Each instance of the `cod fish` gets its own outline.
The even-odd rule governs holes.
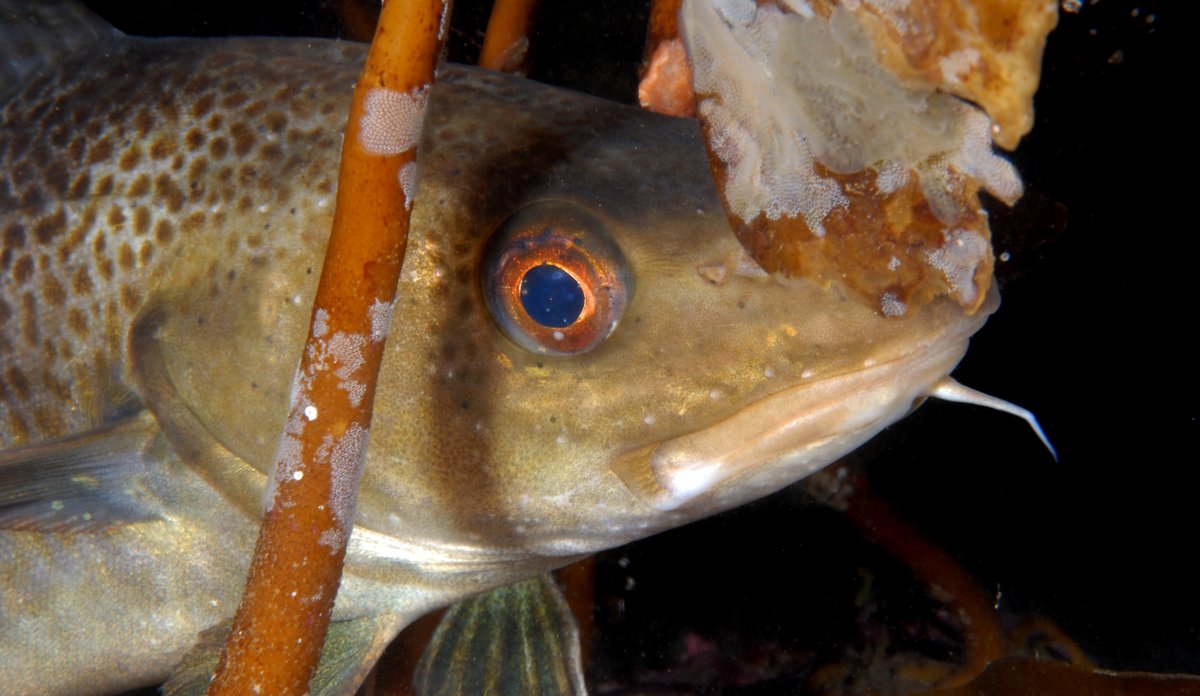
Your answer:
[[[408,254],[396,303],[380,309],[380,325],[391,323],[354,527],[334,616],[343,671],[322,692],[351,693],[394,634],[425,612],[763,496],[826,465],[901,417],[925,396],[953,391],[947,377],[998,300],[972,315],[939,301],[902,320],[889,319],[834,288],[769,277],[749,261],[724,221],[696,124],[468,68],[445,68],[429,103]],[[0,141],[0,687],[7,695],[108,693],[163,681],[204,632],[228,622],[240,598],[330,224],[346,105],[365,53],[361,45],[317,40],[154,40],[126,37],[69,3],[41,3],[60,23],[50,31],[23,3],[3,2],[7,52]]]

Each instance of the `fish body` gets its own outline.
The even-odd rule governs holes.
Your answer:
[[[940,301],[903,320],[890,319],[833,288],[769,277],[748,261],[726,225],[695,125],[513,78],[453,67],[442,72],[430,102],[419,160],[419,190],[397,302],[380,312],[381,332],[391,323],[352,538],[334,619],[374,621],[364,666],[403,625],[432,608],[761,497],[833,461],[903,415],[953,368],[997,301],[972,316]],[[0,112],[0,446],[0,679],[7,693],[104,693],[162,681],[202,632],[231,618],[248,566],[331,221],[345,108],[365,50],[349,43],[288,40],[145,40],[99,32],[87,49],[30,73]],[[556,335],[576,328],[530,324],[495,278],[545,245],[576,250],[607,279],[596,296],[617,314],[583,336],[584,350]]]

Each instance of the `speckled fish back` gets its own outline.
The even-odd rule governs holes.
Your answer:
[[[163,287],[209,288],[215,296],[240,272],[252,272],[302,238],[327,234],[336,181],[338,152],[348,99],[364,53],[361,45],[313,40],[149,40],[124,38],[105,41],[35,77],[0,108],[0,392],[0,448],[57,437],[93,428],[133,392],[126,351],[131,323]]]

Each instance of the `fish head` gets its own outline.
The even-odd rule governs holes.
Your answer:
[[[888,317],[836,287],[770,276],[749,260],[722,213],[696,124],[503,76],[455,68],[444,71],[430,101],[415,179],[420,183],[396,302],[377,306],[378,331],[389,334],[377,390],[350,558],[372,555],[529,572],[528,559],[553,564],[709,515],[772,492],[835,460],[908,412],[961,359],[969,339],[996,306],[995,297],[974,315],[941,301],[901,318]],[[270,473],[298,353],[307,329],[321,245],[311,242],[231,281],[238,287],[214,295],[202,286],[184,288],[155,328],[175,395],[216,441],[263,474]],[[330,213],[310,205],[305,230],[319,229]]]
[[[951,371],[997,300],[973,315],[945,302],[905,318],[890,318],[837,288],[768,276],[750,261],[730,230],[714,189],[696,124],[488,75],[449,81],[431,108],[420,166],[420,195],[379,387],[359,510],[365,526],[400,536],[440,529],[444,540],[558,557],[595,551],[731,507],[779,489],[839,457],[909,411],[931,385]]]

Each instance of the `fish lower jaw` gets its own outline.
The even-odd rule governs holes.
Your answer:
[[[694,510],[699,517],[761,497],[809,475],[845,455],[912,410],[913,404],[952,370],[966,350],[966,337],[933,351],[867,367],[857,371],[791,387],[755,401],[730,416],[703,429],[631,453],[613,466],[613,471],[634,494],[657,511]]]

